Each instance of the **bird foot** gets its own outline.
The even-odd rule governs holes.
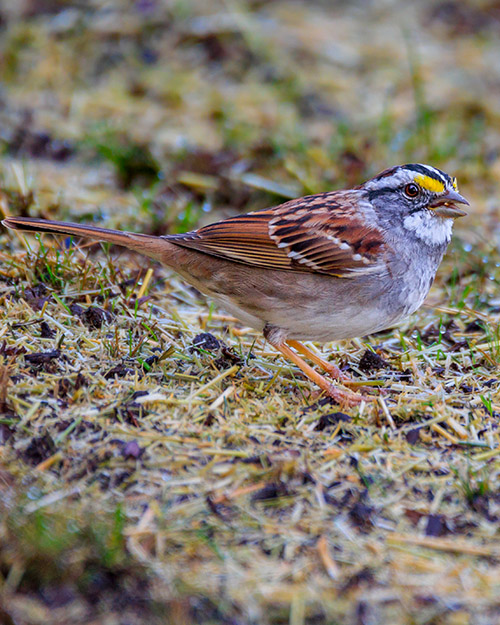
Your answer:
[[[371,402],[376,401],[376,398],[356,393],[353,392],[347,389],[343,389],[338,387],[331,383],[325,390],[326,394],[342,407],[353,407],[358,405],[363,402]]]
[[[346,374],[342,372],[338,366],[332,363],[327,361],[322,361],[324,362],[323,367],[326,373],[335,380],[336,380],[344,384],[348,385],[353,382],[351,378]]]

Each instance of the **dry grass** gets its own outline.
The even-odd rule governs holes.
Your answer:
[[[223,215],[269,205],[292,195],[352,184],[394,162],[426,160],[457,175],[474,213],[462,222],[426,306],[399,328],[369,338],[317,347],[377,395],[379,402],[344,412],[320,396],[293,366],[278,357],[259,335],[213,307],[168,271],[119,250],[3,233],[0,254],[0,621],[11,624],[140,622],[252,624],[311,623],[491,624],[500,621],[499,362],[500,271],[498,209],[500,163],[498,43],[493,28],[498,18],[496,4],[420,2],[418,8],[391,1],[380,6],[274,3],[94,3],[92,8],[34,1],[4,9],[3,70],[7,85],[0,123],[3,146],[0,211],[103,222],[107,225],[158,233],[187,229]]]

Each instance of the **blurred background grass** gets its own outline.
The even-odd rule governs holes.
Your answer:
[[[1,69],[3,86],[0,134],[5,157],[47,160],[64,165],[81,178],[74,195],[90,186],[100,188],[142,189],[129,204],[160,229],[190,227],[211,210],[233,212],[266,205],[284,197],[354,184],[395,163],[425,161],[460,174],[461,185],[482,190],[479,197],[494,197],[500,168],[499,139],[500,68],[498,58],[498,5],[493,2],[311,2],[165,2],[155,1],[84,3],[26,0],[4,4]],[[185,213],[187,206],[190,217],[170,225],[168,212]],[[71,200],[67,183],[59,189],[58,198]],[[50,165],[40,162],[32,166],[50,176]],[[159,202],[161,218],[151,214]]]

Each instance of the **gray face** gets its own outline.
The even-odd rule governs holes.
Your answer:
[[[429,213],[429,217],[435,217],[428,207],[435,198],[435,194],[427,190],[420,187],[414,182],[405,182],[394,187],[388,187],[369,192],[369,199],[381,217],[385,218],[393,227],[397,224],[402,224],[407,217],[414,215]]]
[[[377,212],[378,217],[388,231],[392,232],[396,238],[402,232],[426,245],[433,246],[446,246],[451,238],[453,218],[466,214],[455,203],[468,203],[458,192],[455,180],[440,170],[427,165],[417,164],[410,164],[391,169],[383,172],[366,183],[361,187],[367,192],[368,198]]]

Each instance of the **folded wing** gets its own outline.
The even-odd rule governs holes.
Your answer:
[[[294,200],[273,208],[233,217],[204,227],[196,231],[178,235],[171,235],[166,238],[176,244],[239,263],[270,269],[313,272],[341,277],[348,277],[373,271],[383,261],[387,246],[379,229],[366,223],[366,219],[357,211],[358,199],[355,191],[322,193]]]

